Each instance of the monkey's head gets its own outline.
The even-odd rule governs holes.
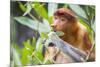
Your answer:
[[[65,8],[62,8],[58,9],[58,10],[54,12],[53,19],[53,24],[51,24],[51,28],[52,27],[54,31],[61,31],[65,33],[68,31],[70,31],[74,26],[77,22],[77,21],[75,14],[70,10]]]

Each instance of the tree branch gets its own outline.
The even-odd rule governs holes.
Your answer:
[[[73,61],[78,62],[84,62],[86,58],[87,54],[86,56],[86,53],[81,50],[78,49],[72,46],[68,43],[62,40],[57,36],[55,32],[51,32],[48,36],[49,36],[48,40],[51,40],[48,42],[51,42],[56,45],[57,49],[58,47],[60,51],[61,51],[66,55],[70,56],[73,60]]]

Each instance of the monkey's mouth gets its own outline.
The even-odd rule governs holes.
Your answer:
[[[58,31],[54,28],[50,29],[54,32]]]
[[[64,34],[64,32],[57,30],[54,28],[52,28],[52,32],[54,32],[60,37],[62,37]]]
[[[53,32],[56,32],[56,29],[52,29]]]

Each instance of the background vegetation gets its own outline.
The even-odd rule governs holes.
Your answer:
[[[10,33],[11,39],[10,45],[11,43],[11,59],[10,57],[11,63],[11,67],[16,67],[20,65],[20,66],[23,65],[30,65],[47,64],[52,64],[52,61],[50,60],[46,61],[46,59],[45,61],[42,54],[43,46],[43,41],[48,37],[47,35],[51,30],[50,25],[52,22],[52,16],[54,11],[59,8],[64,7],[70,9],[75,12],[78,18],[79,22],[83,24],[87,29],[89,31],[90,37],[91,40],[94,45],[95,43],[95,6],[91,5],[79,5],[71,4],[63,3],[65,4],[59,3],[52,3],[36,2],[29,2],[15,1],[11,1],[11,18],[10,18],[11,20],[10,25],[11,29]],[[22,27],[24,27],[24,25],[27,29],[28,27],[28,30],[20,30],[19,25]],[[30,34],[31,36],[25,39],[24,37],[29,36]],[[21,38],[23,39],[18,41],[18,38],[19,40],[22,35],[23,37]],[[25,36],[24,33],[25,33],[27,32],[27,33]],[[19,38],[18,35],[18,34],[20,34]],[[31,31],[27,31],[29,30],[31,29]],[[23,33],[19,33],[21,32],[23,31]],[[18,42],[21,41],[21,43]],[[17,14],[19,13],[20,15]]]

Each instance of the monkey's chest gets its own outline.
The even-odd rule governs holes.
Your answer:
[[[72,38],[65,41],[68,43],[72,46],[81,50],[83,50],[83,47],[86,45],[82,42],[84,41],[80,38],[81,39],[74,39]]]

